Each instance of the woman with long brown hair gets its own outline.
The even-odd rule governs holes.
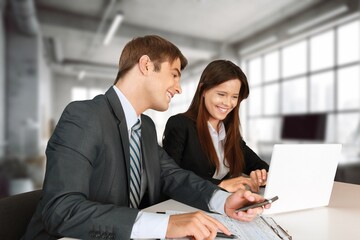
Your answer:
[[[252,191],[258,192],[260,186],[266,185],[268,164],[261,160],[256,153],[251,150],[242,139],[240,128],[239,109],[241,101],[247,98],[249,94],[249,88],[246,76],[238,66],[231,61],[223,60],[215,60],[206,67],[203,72],[192,102],[189,108],[186,112],[170,117],[166,125],[163,140],[163,147],[167,152],[182,168],[193,171],[198,175],[213,182],[228,191],[233,192],[240,188],[246,188],[247,185]],[[250,176],[246,178],[243,174]]]

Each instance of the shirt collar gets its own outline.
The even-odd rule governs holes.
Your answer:
[[[139,116],[138,117],[134,108],[129,101],[121,91],[122,90],[118,89],[114,84],[113,88],[117,94],[123,108],[127,125],[128,131],[130,131],[132,127],[137,121],[138,119],[141,121],[140,117]]]
[[[221,121],[219,124],[219,133],[216,131],[210,123],[208,120],[208,128],[211,136],[216,136],[220,142],[221,141],[224,140],[226,135],[225,127],[223,122]]]

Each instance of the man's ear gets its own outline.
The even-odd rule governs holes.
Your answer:
[[[146,75],[149,70],[149,63],[151,62],[150,58],[146,55],[144,55],[140,57],[139,62],[139,68],[142,73]]]

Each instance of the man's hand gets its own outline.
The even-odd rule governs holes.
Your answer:
[[[170,216],[167,230],[166,234],[166,238],[177,238],[190,236],[197,240],[210,239],[215,239],[217,232],[220,231],[228,235],[231,234],[227,228],[222,224],[220,222],[204,213],[204,212],[199,211],[194,213],[178,214],[172,215]]]
[[[230,195],[226,200],[224,209],[226,214],[227,215],[232,218],[242,221],[246,221],[247,222],[252,221],[255,217],[263,212],[263,208],[261,207],[256,208],[247,210],[248,211],[242,212],[243,211],[236,212],[236,208],[237,209],[246,205],[252,202],[255,202],[253,203],[264,201],[264,199],[262,196],[249,192],[251,191],[238,190],[238,191]],[[263,207],[267,209],[270,208],[271,204],[268,204]]]

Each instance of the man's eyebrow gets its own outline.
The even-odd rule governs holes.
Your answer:
[[[181,77],[181,73],[179,69],[175,68],[173,69],[176,70],[179,76],[180,77]]]

